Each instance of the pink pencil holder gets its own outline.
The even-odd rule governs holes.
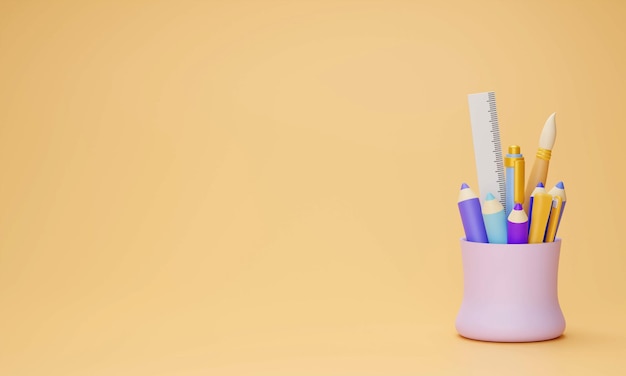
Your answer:
[[[462,239],[461,244],[464,278],[464,291],[462,304],[456,320],[456,329],[461,336],[477,340],[499,342],[525,342],[549,340],[559,337],[565,330],[565,320],[559,304],[557,290],[558,268],[561,239],[549,243],[527,244],[495,244],[468,242]]]

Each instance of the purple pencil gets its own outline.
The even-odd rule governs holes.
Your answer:
[[[528,217],[524,211],[522,205],[518,203],[516,203],[508,218],[507,223],[507,244],[524,244],[528,243],[528,234],[529,230]]]
[[[458,206],[466,236],[466,240],[469,242],[488,243],[488,239],[482,213],[479,199],[473,192],[466,183],[463,183],[458,197]]]

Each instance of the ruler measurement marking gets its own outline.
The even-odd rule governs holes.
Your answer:
[[[481,200],[483,201],[487,193],[491,193],[505,206],[505,192],[506,186],[504,176],[503,158],[501,150],[501,141],[500,136],[496,102],[494,92],[488,92],[486,93],[470,94],[468,97],[476,163]]]

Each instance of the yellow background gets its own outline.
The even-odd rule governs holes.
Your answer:
[[[624,144],[626,121],[626,3],[619,1],[538,1],[534,2],[466,1],[41,1],[3,0],[0,4],[0,375],[252,375],[575,374],[620,374],[626,366],[626,248],[620,236],[626,227]],[[521,144],[530,171],[543,122],[556,110],[558,132],[547,185],[564,179],[569,200],[559,235],[564,238],[559,281],[560,300],[568,324],[564,338],[536,344],[494,344],[463,340],[453,326],[462,296],[462,271],[458,240],[463,233],[455,201],[461,181],[477,187],[466,94],[495,90],[504,145]]]

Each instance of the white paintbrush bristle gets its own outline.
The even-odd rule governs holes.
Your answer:
[[[556,126],[555,119],[556,113],[554,113],[549,116],[544,125],[540,138],[539,143],[539,147],[548,150],[552,150],[555,142],[556,136]]]

